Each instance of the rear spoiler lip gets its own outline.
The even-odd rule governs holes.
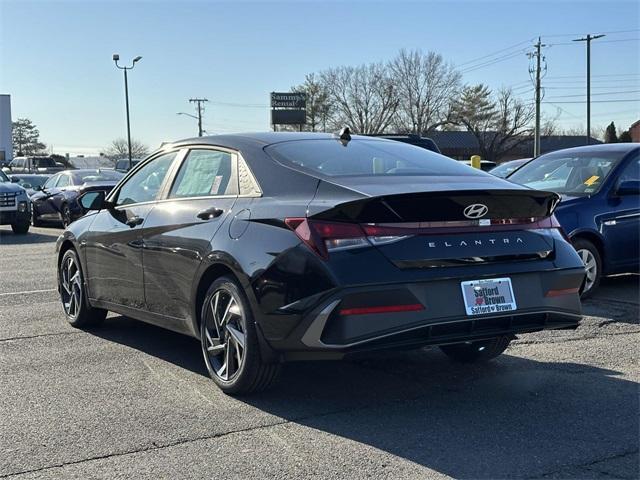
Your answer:
[[[337,212],[344,209],[362,211],[367,204],[378,201],[397,217],[397,223],[409,223],[413,221],[405,219],[390,206],[389,202],[411,196],[422,197],[429,197],[430,199],[466,196],[479,196],[486,195],[490,198],[509,197],[536,198],[540,204],[547,203],[546,213],[537,215],[519,215],[515,217],[548,217],[552,216],[561,199],[560,195],[554,192],[525,188],[503,189],[462,189],[443,191],[444,190],[413,192],[400,192],[386,195],[374,196],[365,196],[365,193],[356,191],[344,186],[330,184],[334,187],[338,187],[344,193],[343,197],[345,201],[334,203],[328,199],[324,200],[318,196],[322,181],[320,181],[314,197],[308,205],[306,217],[321,220],[332,220],[330,212]],[[388,221],[372,222],[363,221],[352,217],[342,221],[354,221],[360,223],[392,223]],[[485,218],[490,219],[503,219],[504,215],[492,215],[491,210]],[[466,220],[464,217],[456,220]],[[445,221],[450,219],[439,219]],[[357,208],[360,203],[361,207]]]

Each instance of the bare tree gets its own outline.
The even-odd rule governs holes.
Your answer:
[[[313,73],[305,76],[305,81],[300,85],[291,88],[291,92],[302,92],[306,94],[306,124],[304,129],[313,132],[319,130],[326,131],[326,126],[331,114],[331,106],[329,102],[329,94],[325,85],[317,75]]]
[[[558,134],[568,136],[579,136],[586,137],[586,128],[582,125],[573,126],[564,128],[565,129],[559,129]],[[606,126],[602,125],[598,126],[591,126],[591,137],[598,140],[603,141],[605,137]]]
[[[479,144],[479,153],[483,158],[496,161],[520,145],[530,140],[533,132],[531,125],[534,115],[534,108],[515,97],[510,89],[502,89],[495,94],[487,87],[481,84],[475,86],[467,87],[463,90],[461,98],[454,107],[453,120],[473,133]]]
[[[346,124],[355,132],[363,134],[376,134],[385,132],[390,125],[396,113],[399,101],[397,92],[394,88],[391,76],[385,65],[380,62],[356,67],[347,66],[330,69],[321,74],[321,79],[329,95],[329,101],[333,105],[334,111],[331,117],[331,127],[336,128]]]
[[[112,141],[110,145],[105,150],[105,155],[113,160],[128,158],[128,143],[126,139],[122,138],[119,138]],[[149,152],[148,147],[139,141],[132,138],[131,142],[132,158],[144,158]]]
[[[446,63],[441,55],[433,52],[424,53],[419,50],[408,51],[403,48],[390,63],[390,68],[400,101],[394,123],[396,130],[405,133],[409,132],[423,134],[440,126],[448,123],[452,100],[460,90],[461,74],[451,65]]]

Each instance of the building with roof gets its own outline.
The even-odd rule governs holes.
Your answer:
[[[640,120],[634,122],[629,129],[630,134],[632,139],[632,142],[640,142]]]
[[[10,95],[6,94],[0,94],[0,166],[7,164],[13,159],[12,128],[11,103]]]
[[[432,131],[428,135],[437,145],[441,152],[445,155],[458,160],[467,160],[473,155],[481,155],[479,143],[475,135],[469,131]],[[541,136],[541,153],[546,153],[557,150],[585,145],[585,136],[561,135]],[[490,160],[501,162],[519,158],[527,158],[533,156],[533,138],[530,138],[517,145],[499,158]],[[591,144],[598,144],[602,142],[592,137]],[[486,132],[485,134],[489,139],[496,132]]]

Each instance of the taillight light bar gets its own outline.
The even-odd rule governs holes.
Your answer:
[[[468,233],[472,227],[475,231],[497,231],[519,229],[558,229],[564,238],[569,240],[554,215],[542,218],[537,217],[502,219],[488,219],[486,225],[480,224],[477,220],[471,221],[421,222],[398,224],[363,224],[339,222],[334,222],[298,217],[285,218],[285,224],[310,248],[324,259],[328,258],[329,252],[378,245],[395,242],[414,235],[425,235],[461,233]]]

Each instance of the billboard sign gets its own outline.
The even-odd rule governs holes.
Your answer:
[[[271,123],[274,125],[301,125],[306,123],[306,94],[302,92],[273,92],[270,94],[271,114]]]

